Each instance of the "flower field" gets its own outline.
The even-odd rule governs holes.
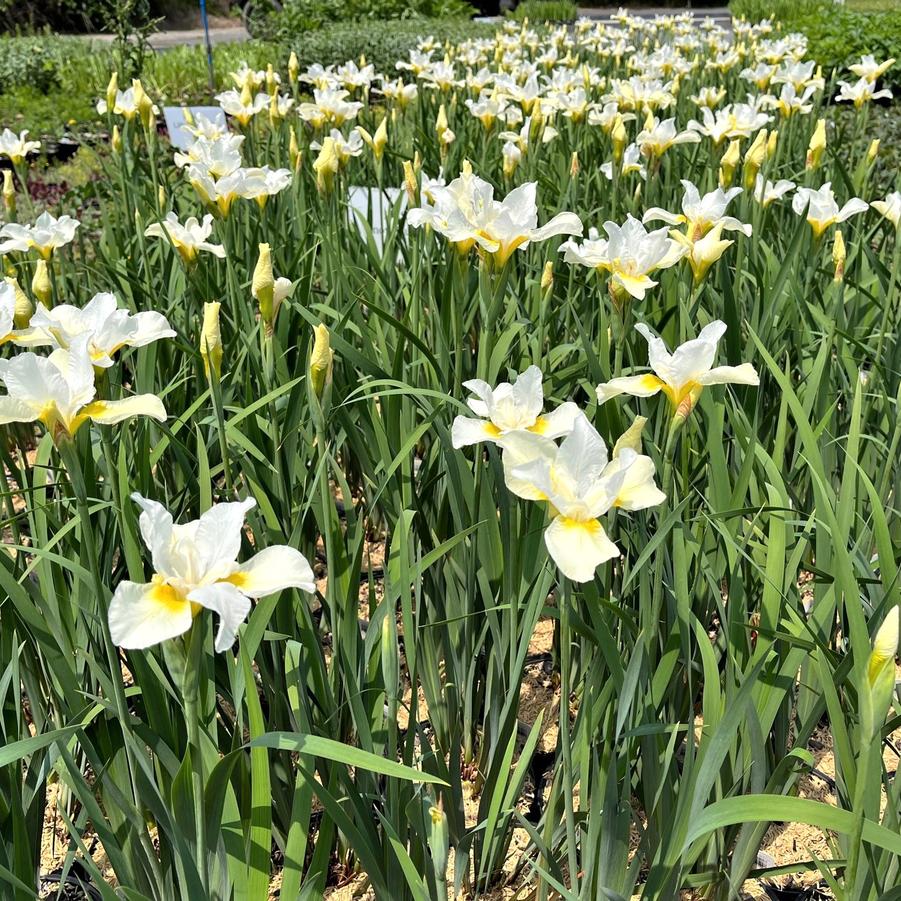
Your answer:
[[[506,22],[492,38],[442,45],[428,38],[392,71],[377,71],[362,57],[343,66],[239,68],[214,115],[185,111],[185,141],[162,129],[163,115],[139,81],[111,84],[97,105],[110,133],[97,202],[44,209],[26,189],[41,143],[7,128],[0,136],[4,209],[0,238],[0,453],[6,473],[0,494],[0,898],[183,899],[601,899],[746,898],[776,885],[849,901],[901,898],[898,692],[901,404],[901,194],[868,131],[870,105],[893,100],[880,81],[893,62],[865,57],[848,72],[824,73],[805,59],[805,38],[736,20],[731,31],[689,15],[639,19],[620,12],[611,23],[553,27]],[[784,860],[761,852],[770,824],[803,824],[819,842]],[[855,107],[853,130],[834,127],[833,103]],[[813,752],[826,736],[835,767],[824,777]],[[831,783],[828,800],[804,789],[817,774]]]

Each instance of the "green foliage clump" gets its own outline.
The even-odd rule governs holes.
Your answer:
[[[827,0],[733,0],[729,8],[733,14],[755,22],[767,17],[780,24],[784,30],[804,32],[808,39],[808,55],[829,70],[845,70],[849,64],[858,61],[863,54],[873,54],[877,60],[901,57],[901,6],[874,12],[857,9],[847,4],[840,5]],[[883,82],[890,87],[901,87],[901,70],[894,66],[884,75]]]
[[[571,0],[523,0],[510,15],[513,18],[520,21],[527,19],[533,22],[548,21],[546,22],[573,21],[578,15],[578,6]]]
[[[409,53],[423,37],[431,35],[435,40],[457,42],[472,38],[487,37],[493,34],[493,27],[465,21],[420,19],[408,21],[369,21],[361,24],[341,23],[330,25],[304,35],[284,36],[284,45],[288,51],[294,49],[303,68],[316,62],[325,65],[340,64],[364,54],[368,62],[387,74],[394,73],[396,60],[408,57]]]
[[[79,42],[45,35],[37,35],[28,37],[0,37],[0,95],[26,85],[42,94],[62,85],[62,71],[69,52],[77,52]]]
[[[345,23],[349,24],[366,21],[367,25],[397,20],[450,19],[470,17],[474,12],[473,7],[464,0],[330,0],[287,0],[280,12],[251,20],[248,24],[254,34],[262,37],[286,40],[333,23]]]

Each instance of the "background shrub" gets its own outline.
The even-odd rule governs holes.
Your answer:
[[[513,19],[520,20],[527,19],[532,22],[545,21],[549,22],[564,21],[570,21],[576,18],[578,14],[578,9],[576,4],[570,0],[523,0],[510,15]]]
[[[777,22],[786,30],[803,32],[808,38],[808,56],[815,59],[828,70],[834,69],[845,70],[841,76],[850,75],[846,71],[848,64],[858,61],[863,54],[871,53],[879,60],[893,58],[901,59],[901,3],[879,0],[865,0],[839,5],[827,0],[732,0],[730,11],[736,16],[744,17],[751,21],[769,18]],[[901,68],[895,66],[886,73],[880,83],[901,90]]]
[[[417,19],[409,21],[368,21],[363,24],[336,23],[312,32],[290,34],[282,32],[280,36],[286,52],[295,51],[303,68],[317,62],[323,65],[341,64],[364,53],[368,62],[389,76],[395,72],[395,61],[406,58],[422,37],[430,35],[437,40],[457,42],[476,37],[491,37],[495,27],[462,20],[447,20]]]
[[[387,20],[420,20],[424,17],[442,19],[469,19],[475,12],[474,8],[464,0],[288,0],[280,13],[252,19],[248,24],[254,36],[270,39],[291,40],[305,32],[317,29],[331,23],[343,22],[351,24],[364,20],[383,22]]]

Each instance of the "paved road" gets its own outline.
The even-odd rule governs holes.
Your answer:
[[[181,46],[196,46],[204,43],[204,33],[201,28],[193,29],[159,31],[149,38],[150,46],[155,50],[163,50]],[[250,37],[242,25],[210,28],[211,41],[214,45],[247,41]],[[698,17],[710,16],[722,25],[731,25],[731,17],[727,7],[713,7],[711,8],[697,8],[690,10]],[[642,7],[629,10],[630,14],[647,18],[660,14],[671,15],[689,11],[685,8],[661,7]],[[579,15],[603,21],[609,21],[618,11],[618,7],[611,6],[603,8],[579,8]],[[101,34],[86,36],[91,39],[103,42],[111,41],[113,36]]]
[[[149,44],[155,50],[163,50],[181,46],[196,46],[204,43],[204,29],[188,29],[182,30],[159,31],[149,37]],[[211,28],[210,33],[211,41],[214,45],[247,41],[250,37],[242,25],[236,26]],[[109,42],[113,40],[113,36],[106,34],[87,35],[87,38],[100,42]]]

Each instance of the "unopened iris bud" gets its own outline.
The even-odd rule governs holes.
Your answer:
[[[46,261],[42,259],[37,262],[31,285],[32,293],[44,306],[48,307],[52,306],[52,285]]]
[[[196,124],[192,113],[190,107],[182,107],[182,110],[186,124],[192,127]]]
[[[721,188],[726,189],[732,184],[740,159],[740,141],[736,139],[731,141],[721,160],[719,175],[719,183]]]
[[[874,636],[872,649],[868,663],[868,682],[872,688],[881,675],[886,670],[894,670],[894,662],[898,651],[899,641],[899,610],[898,606],[893,606]]]
[[[408,159],[403,161],[404,184],[405,190],[407,194],[410,205],[416,204],[416,196],[419,187],[413,165]]]
[[[832,253],[832,258],[835,272],[834,277],[835,282],[842,282],[844,277],[845,265],[847,255],[845,242],[841,230],[837,229],[835,233],[835,238]]]
[[[274,287],[275,283],[271,259],[270,245],[262,242],[259,246],[259,253],[258,260],[253,273],[251,288],[252,295],[259,305],[261,317],[265,323],[271,323],[274,318]]]
[[[289,149],[289,154],[292,167],[295,172],[299,171],[302,163],[302,153],[299,147],[296,133],[293,126],[290,128]]]
[[[641,443],[642,432],[647,421],[647,417],[637,416],[630,427],[625,431],[615,443],[613,451],[613,457],[616,458],[622,449],[628,449],[640,453],[642,448]]]
[[[758,133],[745,155],[743,167],[743,182],[746,190],[753,190],[755,183],[756,177],[768,157],[768,132],[763,128]]]
[[[770,133],[767,140],[767,159],[772,159],[775,154],[777,146],[779,133],[777,129],[773,129]]]
[[[146,130],[150,131],[153,127],[155,123],[155,115],[153,107],[153,103],[150,98],[146,93],[139,79],[133,79],[132,85],[134,94],[135,105],[137,109],[143,125]]]
[[[449,835],[447,819],[441,801],[437,805],[429,808],[430,822],[430,831],[428,842],[431,852],[433,864],[437,872],[443,875],[447,869],[449,849]]]
[[[335,178],[339,170],[340,162],[338,157],[334,139],[329,136],[324,138],[319,154],[313,164],[317,187],[321,193],[326,194],[330,192],[334,184]]]
[[[545,263],[540,284],[540,289],[543,294],[549,294],[553,287],[554,278],[553,277],[553,262],[549,260]]]
[[[570,169],[570,175],[571,179],[577,178],[580,170],[580,165],[577,151],[573,151],[571,156]]]
[[[26,328],[30,321],[34,311],[34,307],[29,298],[19,284],[17,280],[14,276],[5,277],[5,282],[13,288],[15,301],[14,302],[14,324],[16,328],[21,329]]]
[[[204,304],[203,320],[200,338],[200,352],[203,360],[206,379],[211,380],[211,373],[215,373],[216,380],[220,379],[223,354],[223,347],[220,326],[220,302],[209,302]]]
[[[613,157],[616,164],[621,161],[625,148],[628,142],[628,136],[623,118],[621,114],[617,113],[612,127],[611,134],[613,145]]]
[[[106,99],[108,112],[112,113],[115,107],[118,91],[118,73],[114,70],[111,74],[106,91]]]
[[[266,76],[267,93],[271,96],[276,96],[278,89],[278,81],[272,65],[271,63],[267,65]]]
[[[122,140],[120,131],[118,125],[114,125],[111,134],[111,147],[114,153],[119,154],[122,148]]]
[[[11,219],[15,217],[16,211],[16,195],[12,171],[7,168],[4,172],[3,190],[2,191],[4,206],[8,215]]]
[[[827,144],[826,133],[826,124],[825,119],[819,119],[809,144],[806,161],[806,169],[809,171],[815,170],[819,166]]]
[[[166,205],[166,193],[165,189],[163,185],[158,185],[158,205],[160,209],[164,209]]]
[[[310,358],[310,377],[313,390],[317,398],[321,399],[326,388],[331,381],[333,366],[334,353],[330,346],[330,336],[327,327],[321,323],[314,328],[314,343]]]
[[[868,165],[872,165],[878,154],[880,146],[880,139],[874,139],[869,146],[866,157]]]
[[[288,67],[288,75],[292,85],[297,82],[299,74],[299,62],[296,54],[293,50],[289,56]]]

